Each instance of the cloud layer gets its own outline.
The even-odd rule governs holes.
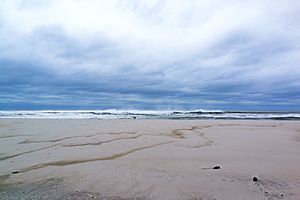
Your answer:
[[[112,108],[160,109],[187,108],[262,110],[300,110],[300,1],[294,0],[275,2],[270,0],[254,1],[186,0],[156,0],[150,1],[130,0],[113,0],[109,1],[93,0],[88,1],[78,0],[54,0],[50,1],[18,0],[5,0],[0,2],[0,109],[79,109]]]

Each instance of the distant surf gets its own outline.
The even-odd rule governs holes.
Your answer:
[[[111,109],[107,110],[46,110],[24,111],[0,111],[0,118],[18,118],[41,119],[247,119],[258,120],[262,119],[279,120],[300,120],[300,112],[245,112],[214,110],[120,110]]]

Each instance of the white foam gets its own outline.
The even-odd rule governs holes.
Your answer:
[[[106,110],[40,110],[32,111],[34,110],[22,111],[0,111],[0,118],[19,118],[42,119],[130,119],[134,117],[142,119],[153,118],[178,119],[278,119],[300,119],[300,113],[282,113],[278,112],[268,113],[264,112],[260,113],[254,112],[227,112],[220,110],[201,110],[203,109],[195,110],[124,110],[108,109]]]

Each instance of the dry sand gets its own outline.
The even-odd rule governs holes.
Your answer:
[[[0,199],[105,199],[109,200],[134,199],[175,200],[237,200],[300,199],[300,122],[294,121],[274,121],[192,120],[188,121],[180,120],[50,120],[0,119]],[[253,176],[258,177],[258,181],[253,181]],[[212,168],[220,165],[220,169]]]

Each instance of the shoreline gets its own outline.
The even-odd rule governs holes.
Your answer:
[[[264,111],[260,112],[254,111],[240,111],[232,112],[234,111],[212,110],[117,110],[111,109],[113,110],[47,110],[7,111],[0,111],[0,118],[21,119],[89,119],[155,119],[166,120],[170,119],[177,120],[241,120],[300,120],[300,112],[284,112],[272,111],[274,112]]]

